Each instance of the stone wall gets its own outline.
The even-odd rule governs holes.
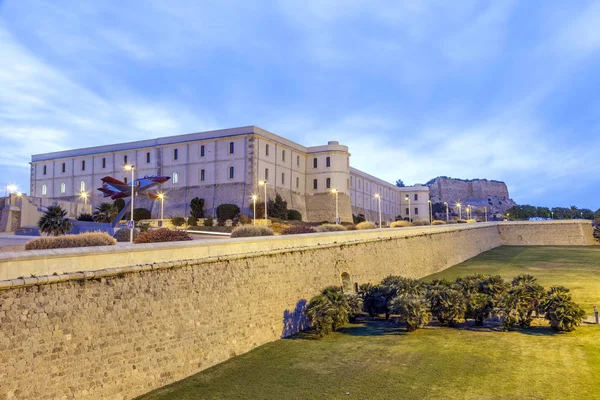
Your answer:
[[[531,222],[507,222],[498,224],[498,228],[501,240],[503,245],[529,246],[553,244],[560,245],[598,245],[599,243],[593,237],[593,227],[590,221],[582,220],[553,220],[555,221]]]
[[[348,273],[353,283],[377,282],[391,273],[417,278],[442,270],[502,244],[501,237],[511,242],[520,227],[509,224],[500,227],[492,223],[460,226],[408,228],[305,235],[290,237],[234,239],[205,243],[168,243],[140,246],[137,252],[126,246],[98,249],[69,249],[0,256],[0,273],[21,271],[22,278],[0,281],[0,384],[0,398],[30,398],[127,399],[178,380],[266,343],[294,333],[305,327],[302,310],[307,301],[326,285],[342,285],[341,274]],[[581,241],[573,235],[544,235],[547,244],[567,244]],[[522,228],[521,233],[534,234],[553,226],[535,223]],[[43,269],[59,273],[33,277],[42,259],[51,260]],[[108,256],[121,268],[105,269]],[[70,265],[79,265],[79,272],[60,273]],[[577,232],[578,223],[565,229]]]

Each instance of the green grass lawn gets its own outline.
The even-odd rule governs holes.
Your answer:
[[[317,340],[307,333],[268,344],[181,381],[145,395],[142,399],[421,399],[600,399],[600,326],[584,324],[573,333],[554,334],[542,319],[541,326],[509,332],[500,332],[493,327],[474,328],[472,321],[457,328],[440,327],[434,323],[421,330],[408,334],[392,322],[378,320],[352,324],[321,340]],[[544,285],[561,284],[572,289],[573,297],[591,314],[591,306],[600,302],[600,247],[503,247],[488,252],[426,279],[455,277],[473,273],[499,274],[507,278],[523,273],[533,274]]]

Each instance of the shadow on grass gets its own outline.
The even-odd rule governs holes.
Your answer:
[[[503,328],[499,320],[492,319],[485,321],[484,325],[480,326],[475,325],[473,321],[462,322],[449,329],[455,329],[472,332],[506,332]],[[511,328],[510,331],[532,336],[552,336],[559,333],[555,331],[549,326],[545,326],[536,325],[524,328],[517,326]],[[436,321],[432,321],[429,325],[436,325],[443,328],[443,326]]]
[[[380,320],[364,319],[356,322],[356,325],[343,327],[338,330],[339,333],[348,334],[352,336],[375,336],[404,335],[407,333],[405,327],[398,325],[395,321],[389,320]]]

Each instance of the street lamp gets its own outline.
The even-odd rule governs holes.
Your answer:
[[[134,229],[134,203],[135,189],[135,185],[134,174],[135,168],[133,164],[129,164],[131,165],[125,165],[124,168],[127,171],[131,171],[131,208],[130,223],[129,225],[131,226],[130,233],[130,241],[131,245],[133,243]]]
[[[467,219],[472,219],[471,206],[472,205],[468,205],[467,208]]]
[[[264,214],[265,224],[267,224],[268,215],[267,210],[267,181],[265,180],[258,182],[259,186],[265,185],[264,186],[264,190],[265,194],[264,201]]]
[[[377,192],[374,196],[378,201],[378,207],[379,223],[379,227],[380,229],[382,228],[381,224],[382,225],[381,200],[381,195],[378,193]]]
[[[87,200],[88,196],[87,192],[83,191],[81,191],[80,196],[80,197],[84,199],[84,204],[87,204]]]
[[[459,211],[459,220],[462,220],[462,212],[461,205],[462,204],[458,203],[455,205],[458,207]]]
[[[448,202],[444,202],[444,203],[446,207],[446,221],[449,221],[449,209]]]
[[[554,213],[555,212],[551,211],[551,215],[552,221],[554,218]]]
[[[431,225],[433,219],[432,218],[432,201],[430,200],[428,200],[429,206],[429,221]]]
[[[332,192],[335,196],[335,208],[336,216],[335,223],[338,224],[339,224],[339,217],[338,198],[338,190],[334,188],[335,189],[331,189],[331,194]]]
[[[254,194],[252,195],[253,205],[253,225],[256,225],[256,201],[258,197],[256,194]]]
[[[488,222],[487,211],[487,206],[484,206],[485,218],[485,222]]]
[[[408,194],[405,197],[405,201],[409,202],[408,203],[408,207],[409,213],[408,212],[409,218],[409,222],[413,221],[412,220],[412,216],[410,202],[410,198]]]
[[[161,224],[164,217],[164,193],[160,192],[162,193],[158,193],[158,197],[161,201],[161,215],[160,213]]]

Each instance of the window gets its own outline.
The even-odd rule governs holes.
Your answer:
[[[47,185],[45,184],[43,184],[41,188],[41,192],[42,196],[46,196],[47,194]]]
[[[66,185],[65,183],[61,183],[60,189],[60,193],[62,194],[66,193]]]
[[[178,149],[174,149],[173,154],[173,160],[178,160]]]
[[[106,158],[102,158],[102,168],[106,168]]]
[[[269,144],[266,144],[265,153],[266,156],[269,156]]]
[[[84,171],[85,169],[85,160],[82,160],[81,165],[81,170]]]
[[[269,176],[269,171],[267,167],[265,170],[264,178],[266,182],[267,180],[268,182]]]
[[[147,152],[146,155],[146,163],[150,163],[151,161],[151,159],[150,152]]]
[[[418,209],[419,208],[415,207],[414,212],[415,215],[418,215]]]
[[[313,161],[313,168],[317,168],[318,162],[317,163],[317,158],[314,158]]]
[[[64,163],[62,163],[62,173],[65,173],[66,171],[66,164]]]
[[[233,166],[229,168],[229,178],[232,179],[234,178],[234,168]]]
[[[296,177],[296,188],[299,188],[299,177]]]
[[[418,199],[418,194],[414,194],[414,200],[417,201]]]
[[[350,179],[347,179],[347,188],[350,188]]]
[[[300,166],[300,157],[298,154],[297,159],[297,166]]]
[[[285,173],[282,173],[281,176],[281,184],[284,185],[285,183]]]
[[[407,217],[409,213],[409,208],[406,208],[406,212],[405,213]]]
[[[80,184],[80,192],[85,192],[86,190],[86,185],[85,181],[81,181]]]
[[[229,153],[232,154],[234,153],[234,142],[230,142],[229,145]]]
[[[203,169],[201,169],[200,174],[200,181],[205,181],[205,170]]]
[[[126,177],[124,177],[123,181],[124,183],[128,183],[128,178]]]
[[[206,146],[202,145],[200,147],[200,157],[204,157],[205,155],[205,147]]]
[[[285,162],[285,150],[282,150],[282,161]]]
[[[331,159],[328,155],[328,157],[326,157],[326,167],[330,167],[331,165]]]
[[[123,161],[124,159],[123,163],[126,165],[127,165],[128,157],[129,156],[125,155]]]
[[[172,180],[173,184],[177,184],[178,182],[178,174],[177,172],[173,172],[172,176]]]
[[[43,175],[46,175],[47,173],[47,167],[45,164],[43,167]]]
[[[314,179],[313,182],[313,187],[316,191],[318,188],[318,183],[317,179]]]
[[[331,187],[331,178],[327,178],[326,181],[326,188],[330,189]]]

